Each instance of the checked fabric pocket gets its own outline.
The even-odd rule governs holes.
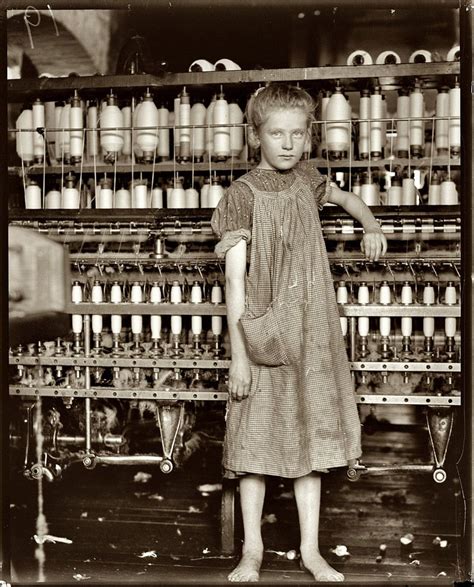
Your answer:
[[[295,315],[295,309],[284,305],[273,304],[265,313],[257,318],[245,313],[240,319],[245,335],[249,357],[255,364],[270,366],[276,366],[289,365],[298,360],[300,356],[299,349],[301,345],[301,317],[298,311]]]

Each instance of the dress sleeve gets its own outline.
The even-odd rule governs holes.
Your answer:
[[[298,163],[297,170],[309,181],[311,189],[315,195],[319,210],[321,210],[328,201],[331,189],[331,184],[330,177],[321,174],[314,163],[310,161],[303,161]]]
[[[223,258],[228,250],[234,246],[243,239],[250,243],[251,237],[253,209],[253,195],[249,187],[241,182],[234,182],[226,191],[225,195],[219,202],[211,218],[211,226],[215,234],[219,237],[220,241],[215,247],[215,251],[218,257]]]

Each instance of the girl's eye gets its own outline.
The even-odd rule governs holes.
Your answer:
[[[279,131],[272,131],[272,134],[271,132],[272,137],[273,137],[277,138],[281,136],[281,132]]]
[[[300,138],[303,137],[304,133],[304,131],[300,130],[296,131],[294,131],[293,136],[298,137],[296,138]]]

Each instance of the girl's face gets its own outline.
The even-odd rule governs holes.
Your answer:
[[[272,110],[257,132],[261,149],[261,161],[258,168],[284,171],[293,168],[302,156],[306,139],[309,133],[307,115],[301,108]]]

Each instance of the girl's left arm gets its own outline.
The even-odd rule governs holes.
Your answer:
[[[373,215],[369,207],[357,196],[353,193],[344,191],[336,186],[332,185],[328,200],[330,202],[339,205],[345,210],[362,225],[364,229],[364,233],[361,244],[361,249],[368,259],[372,261],[376,261],[387,252],[387,240],[381,229],[379,224]]]

